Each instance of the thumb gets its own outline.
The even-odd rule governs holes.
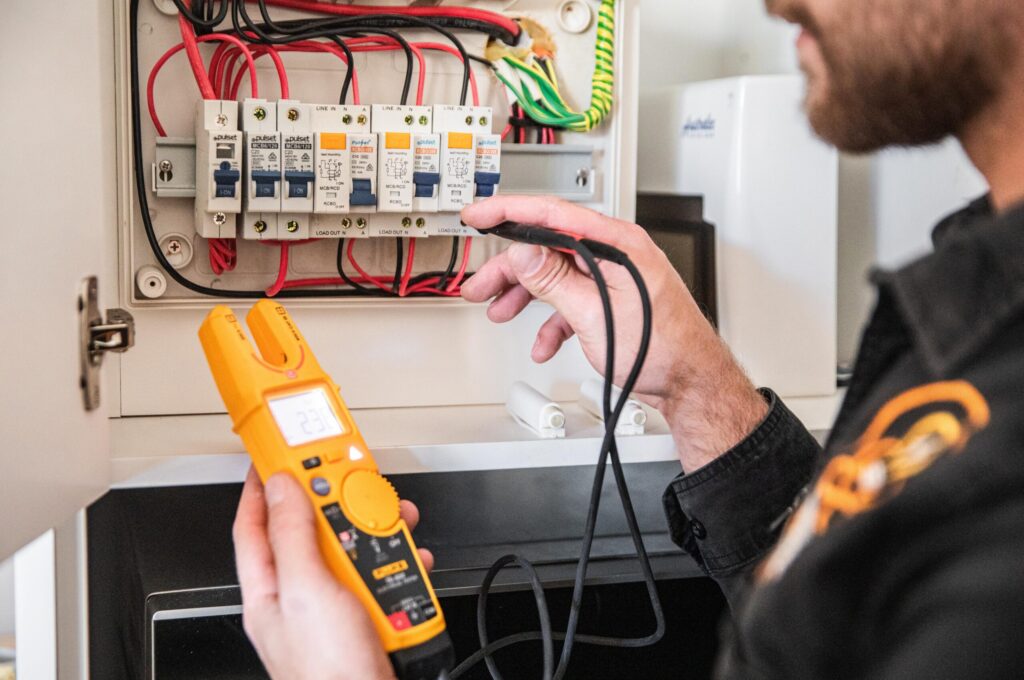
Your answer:
[[[514,243],[507,249],[508,264],[520,284],[535,297],[550,304],[567,316],[571,316],[573,308],[580,302],[580,297],[593,293],[593,282],[579,271],[570,259],[551,249],[530,244]]]
[[[335,581],[320,553],[317,541],[316,524],[313,507],[307,495],[296,480],[287,473],[278,473],[268,479],[265,489],[267,505],[267,528],[269,541],[272,547],[278,580],[278,589],[281,596],[299,596],[302,591],[317,591],[311,585],[320,586]]]

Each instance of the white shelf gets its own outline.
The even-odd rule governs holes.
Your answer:
[[[595,462],[603,431],[602,424],[573,403],[565,404],[567,438],[555,440],[540,439],[512,420],[502,405],[356,410],[352,413],[384,474],[396,474],[589,465]],[[122,418],[112,420],[113,466],[113,487],[117,488],[242,482],[250,462],[226,415],[183,416]],[[675,446],[665,420],[650,408],[645,436],[618,438],[622,462],[635,463],[675,460]],[[812,431],[826,430],[830,424],[840,399],[836,397],[786,400],[788,405]]]

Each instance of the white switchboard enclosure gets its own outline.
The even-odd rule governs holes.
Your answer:
[[[309,225],[289,205],[288,167],[277,191],[283,197],[280,213],[259,212],[259,204],[242,206],[249,219],[239,229],[236,270],[220,277],[211,270],[204,240],[195,235],[192,198],[156,194],[160,164],[175,148],[173,141],[191,134],[199,93],[183,54],[171,58],[155,80],[155,105],[167,136],[160,138],[144,109],[140,125],[149,210],[159,241],[182,235],[194,257],[179,272],[213,288],[266,289],[278,271],[278,254],[248,222],[276,223],[277,239],[292,238],[285,225],[295,219],[298,238],[348,236],[362,264],[374,274],[395,270],[394,235],[418,236],[421,222],[430,237],[416,239],[416,269],[443,269],[451,249],[451,235],[463,234],[454,211],[444,221],[439,213],[455,204],[442,167],[440,185],[416,198],[416,148],[438,143],[443,161],[446,130],[469,121],[474,142],[459,150],[474,166],[479,157],[487,192],[515,193],[515,183],[496,180],[513,154],[536,150],[537,145],[494,145],[509,116],[509,103],[495,76],[479,64],[473,64],[479,109],[458,108],[462,69],[458,59],[442,51],[424,51],[426,85],[422,107],[398,106],[406,60],[399,52],[355,53],[361,104],[370,107],[372,128],[360,133],[376,142],[366,161],[403,174],[380,174],[367,190],[379,202],[371,208],[355,205],[363,194],[354,159],[347,174],[331,173],[330,179],[346,185],[354,204],[310,200]],[[344,387],[353,408],[485,404],[502,404],[516,377],[531,376],[555,397],[574,400],[578,383],[593,373],[573,343],[551,364],[539,369],[529,359],[532,336],[548,312],[538,307],[510,325],[495,328],[486,318],[484,308],[457,300],[411,299],[286,300],[286,304],[316,347],[322,363]],[[127,2],[119,2],[117,15],[119,119],[119,289],[122,306],[135,316],[139,331],[135,348],[120,358],[121,416],[150,416],[223,412],[195,337],[201,319],[216,299],[188,291],[167,276],[165,293],[154,299],[139,289],[139,271],[157,264],[142,228],[131,157]],[[615,105],[605,122],[589,133],[559,132],[558,143],[582,159],[567,184],[581,190],[585,206],[630,219],[635,203],[637,0],[615,1]],[[547,0],[520,0],[499,5],[482,0],[457,5],[535,20],[549,32],[557,47],[558,79],[571,105],[582,110],[589,106],[599,1],[573,0],[589,11],[590,22],[567,31],[559,20],[560,3]],[[285,53],[291,101],[322,108],[336,106],[345,68],[333,55]],[[181,39],[176,17],[147,0],[139,3],[139,66],[143,81],[158,58]],[[291,248],[287,276],[304,280],[337,276],[335,241]],[[355,158],[361,148],[354,112],[347,127],[325,127],[314,118],[311,136],[317,147],[314,157],[329,163],[328,153]],[[264,58],[257,61],[261,98],[273,104],[279,95],[274,63]],[[506,245],[497,239],[475,237],[468,270],[472,271]],[[487,38],[480,33],[458,31],[468,53],[482,56]],[[531,157],[538,178],[559,171],[543,152]],[[411,39],[442,41],[430,32],[406,31]],[[276,110],[278,131],[287,119],[287,109]],[[444,120],[436,118],[444,106],[455,111]],[[247,79],[240,88],[239,99],[249,97]],[[255,187],[255,179],[246,174],[246,188]],[[239,139],[251,128],[239,124]],[[242,313],[247,301],[233,302]],[[207,56],[214,46],[199,45]],[[502,161],[491,160],[499,147]]]

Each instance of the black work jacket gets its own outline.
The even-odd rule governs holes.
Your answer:
[[[824,451],[771,391],[763,391],[771,407],[765,420],[746,440],[706,467],[673,480],[663,498],[674,538],[721,586],[732,606],[717,676],[730,679],[867,679],[1024,678],[1024,207],[995,216],[984,198],[942,222],[934,233],[936,252],[898,271],[872,275],[880,291],[877,306],[864,334],[851,385]]]

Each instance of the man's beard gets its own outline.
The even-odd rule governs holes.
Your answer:
[[[936,142],[952,134],[958,134],[982,110],[996,98],[1007,79],[1007,69],[1016,60],[1017,43],[1024,39],[1020,24],[1021,11],[1014,6],[1021,0],[979,0],[972,2],[945,0],[844,0],[835,4],[830,17],[811,17],[798,3],[782,0],[776,5],[792,5],[790,16],[801,20],[818,42],[826,72],[817,74],[823,64],[808,69],[807,113],[816,133],[842,150],[867,153],[887,146],[916,146]]]

